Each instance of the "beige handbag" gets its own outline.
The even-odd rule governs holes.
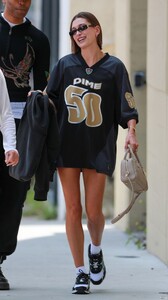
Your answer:
[[[111,223],[113,224],[120,220],[123,216],[129,212],[139,195],[143,192],[148,190],[148,184],[147,180],[146,175],[141,164],[138,156],[136,152],[133,152],[132,148],[129,146],[126,152],[122,161],[121,162],[121,180],[131,191],[131,201],[128,207],[121,213],[116,217],[112,219]]]

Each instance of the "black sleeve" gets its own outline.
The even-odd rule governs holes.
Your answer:
[[[49,97],[53,102],[56,108],[58,109],[59,102],[59,98],[60,92],[61,84],[63,77],[64,70],[62,66],[61,65],[61,61],[59,61],[55,66],[53,70],[49,79],[46,91]]]
[[[34,90],[44,90],[47,85],[47,81],[49,76],[50,56],[50,46],[48,38],[42,33],[39,43],[38,47],[37,45],[35,56],[36,55],[35,63],[33,67],[33,74],[34,86]]]
[[[138,121],[138,113],[135,105],[135,101],[132,90],[127,70],[122,62],[120,62],[117,67],[116,70],[116,74],[115,76],[118,99],[117,102],[117,118],[118,124],[124,128],[127,128],[127,122],[132,119],[135,119],[137,123]]]

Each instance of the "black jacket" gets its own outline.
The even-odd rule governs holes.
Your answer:
[[[5,76],[9,94],[10,100],[16,102],[20,102],[26,101],[29,90],[43,90],[46,86],[49,73],[50,55],[50,48],[49,41],[46,35],[32,24],[27,18],[25,22],[21,24],[11,27],[2,16],[0,13],[0,66]],[[29,87],[31,83],[30,76],[32,70],[33,82],[33,86]]]
[[[35,174],[35,185],[34,187],[35,193],[34,200],[47,200],[47,193],[49,189],[49,181],[52,181],[54,172],[56,169],[56,160],[58,155],[59,149],[59,135],[57,121],[57,117],[55,108],[51,100],[49,100],[48,96],[44,95],[40,92],[37,91],[32,93],[28,98],[19,127],[17,133],[17,148],[19,152],[20,157],[18,165],[9,168],[9,174],[16,179],[22,181],[29,181]]]

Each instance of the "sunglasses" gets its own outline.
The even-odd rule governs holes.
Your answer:
[[[84,24],[82,25],[81,25],[76,29],[71,30],[69,33],[70,36],[74,36],[77,32],[77,31],[81,33],[82,32],[90,27],[93,27],[93,25],[88,25]]]

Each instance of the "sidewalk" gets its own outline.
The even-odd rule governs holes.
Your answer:
[[[138,250],[134,244],[130,244],[126,245],[127,235],[116,229],[114,225],[111,225],[110,221],[106,221],[106,226],[102,243],[107,272],[106,280],[99,286],[95,286],[91,285],[91,294],[87,295],[72,295],[71,291],[75,278],[75,272],[72,259],[66,237],[64,224],[57,221],[42,221],[37,219],[23,218],[19,233],[19,240],[16,252],[4,262],[2,270],[10,282],[11,290],[7,291],[0,291],[0,299],[23,300],[44,300],[83,299],[86,297],[92,299],[111,300],[149,300],[168,299],[168,268],[158,259],[150,254],[145,250]],[[85,233],[86,238],[85,241],[86,265],[88,268],[87,249],[89,242],[89,238],[87,229]]]

